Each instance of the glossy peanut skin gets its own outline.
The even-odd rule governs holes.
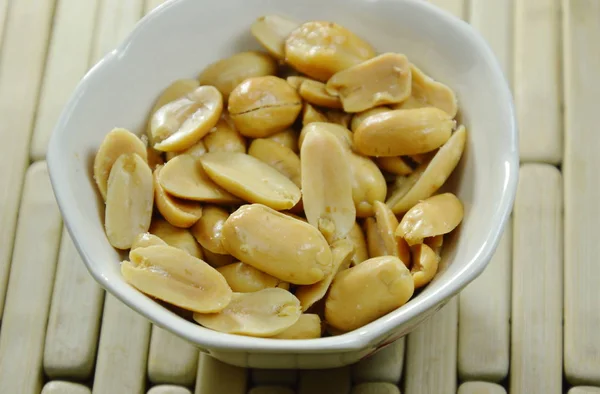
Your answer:
[[[167,193],[160,184],[159,179],[159,174],[162,169],[162,166],[158,166],[154,171],[153,175],[154,189],[154,199],[156,207],[161,214],[168,222],[177,227],[188,228],[198,221],[198,220],[202,215],[202,206],[198,202],[179,199]]]
[[[317,106],[335,109],[339,109],[343,107],[339,97],[331,94],[326,90],[326,85],[321,82],[309,79],[305,79],[299,84],[298,91],[300,95],[305,101]]]
[[[285,56],[284,48],[286,39],[292,31],[298,27],[299,23],[290,19],[277,15],[267,15],[258,18],[250,27],[250,31],[253,37],[273,56],[279,60],[283,60]]]
[[[247,292],[255,292],[267,288],[279,287],[285,290],[289,289],[289,284],[278,279],[242,262],[237,262],[232,264],[226,265],[216,269],[223,275],[234,292],[244,293]]]
[[[322,326],[320,317],[316,314],[303,313],[299,318],[296,323],[280,333],[270,338],[283,339],[312,339],[321,337],[322,331]]]
[[[149,229],[149,233],[156,236],[170,246],[178,248],[199,259],[203,259],[203,254],[199,244],[196,241],[188,229],[176,227],[165,220],[161,218],[154,218]]]
[[[316,283],[324,278],[332,269],[332,257],[330,249],[325,239],[318,230],[309,224],[291,217],[259,204],[243,205],[229,216],[223,228],[223,245],[228,252],[239,260],[279,279],[293,284],[304,285]]]
[[[258,159],[274,168],[293,182],[296,186],[301,187],[301,165],[300,158],[289,148],[274,141],[267,139],[254,139],[248,150],[248,154]]]
[[[218,254],[226,254],[226,251],[221,242],[223,226],[229,215],[228,211],[221,207],[213,205],[205,205],[202,216],[190,229],[191,232],[194,237],[203,248]]]
[[[412,257],[413,263],[411,269],[411,273],[414,282],[415,288],[421,288],[427,285],[434,277],[437,274],[440,258],[438,254],[426,244],[417,244],[412,247]]]

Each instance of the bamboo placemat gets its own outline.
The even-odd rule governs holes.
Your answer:
[[[89,276],[63,226],[52,193],[44,160],[50,132],[67,98],[85,71],[123,38],[142,15],[160,4],[162,0],[0,0],[0,137],[0,289],[0,393],[94,394],[205,394],[214,393],[237,394],[348,394],[443,394],[447,393],[474,394],[600,393],[600,263],[600,245],[594,232],[600,222],[600,188],[596,171],[600,165],[597,105],[600,87],[600,0],[433,0],[439,6],[473,24],[491,44],[513,89],[518,113],[522,167],[513,216],[489,268],[448,305],[411,334],[357,365],[330,370],[295,371],[250,370],[229,366],[199,353],[193,346],[150,323],[101,290]]]

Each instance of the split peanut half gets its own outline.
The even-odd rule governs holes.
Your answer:
[[[255,292],[267,288],[271,288],[278,287],[288,291],[289,287],[289,284],[259,270],[251,266],[240,262],[235,263],[223,266],[217,269],[225,278],[233,291],[240,293]]]
[[[321,112],[307,102],[303,104],[302,117],[302,125],[305,126],[311,123],[318,122],[328,122],[327,117]]]
[[[270,338],[283,339],[309,339],[321,337],[322,329],[321,318],[316,314],[311,314],[303,313],[294,324],[285,330]]]
[[[285,130],[271,135],[264,138],[270,140],[271,140],[291,150],[295,153],[299,153],[298,141],[299,133],[293,129],[290,128]]]
[[[286,39],[290,34],[294,30],[299,26],[299,23],[279,15],[267,15],[259,18],[251,25],[250,30],[252,35],[272,56],[281,61],[284,60],[285,54],[284,48]]]
[[[246,140],[235,128],[232,121],[228,117],[222,116],[215,126],[202,140],[208,152],[237,152],[246,153]]]
[[[164,219],[156,218],[152,222],[149,231],[149,233],[157,237],[170,246],[178,248],[197,258],[202,259],[204,257],[200,247],[189,230],[190,229],[179,228],[172,225]]]
[[[205,205],[202,216],[191,228],[190,231],[199,244],[205,249],[218,254],[226,254],[227,252],[221,243],[223,226],[229,215],[227,211],[221,207],[213,205]]]
[[[203,258],[207,263],[213,267],[217,268],[232,264],[233,264],[235,260],[232,255],[226,254],[222,254],[214,253],[207,249],[201,248],[202,250]]]
[[[338,109],[342,108],[342,103],[337,95],[332,94],[327,91],[325,83],[308,79],[304,79],[298,88],[298,91],[301,97],[307,102],[314,105],[327,108]]]
[[[131,249],[132,250],[143,247],[158,245],[169,245],[158,236],[148,233],[141,233],[136,236],[132,244]]]
[[[391,110],[389,107],[383,106],[379,106],[377,107],[368,109],[364,111],[354,114],[352,118],[350,127],[353,132],[355,132],[363,121],[370,116],[380,113],[387,112]]]
[[[368,259],[369,257],[365,236],[361,227],[356,221],[352,228],[348,234],[346,239],[353,243],[354,249],[354,253],[351,260],[351,266],[354,266]]]
[[[428,284],[433,278],[437,272],[440,258],[427,244],[417,244],[412,247],[412,257],[413,263],[411,269],[411,274],[413,278],[415,288],[421,288]]]
[[[154,171],[153,175],[154,187],[154,198],[157,209],[168,222],[177,227],[187,228],[196,223],[203,213],[202,207],[199,202],[185,200],[172,196],[164,190],[159,181],[159,176],[162,166],[158,166]]]
[[[301,187],[301,162],[299,157],[292,150],[269,139],[256,139],[249,145],[248,154],[267,164],[275,169],[292,181],[296,186]]]
[[[395,232],[399,224],[398,220],[389,207],[380,201],[376,201],[374,205],[376,222],[379,233],[385,249],[385,255],[391,255],[400,258],[408,268],[410,265],[411,256],[409,246],[404,239],[396,237]]]

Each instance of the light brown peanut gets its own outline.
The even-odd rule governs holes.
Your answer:
[[[352,118],[352,114],[349,114],[342,111],[336,110],[328,110],[325,114],[329,122],[336,124],[348,129],[350,127],[350,123]]]
[[[371,108],[361,112],[355,113],[352,118],[350,127],[353,132],[356,132],[360,124],[367,118],[372,115],[380,113],[387,112],[391,110],[389,107],[383,106]]]
[[[165,152],[165,156],[168,162],[172,159],[177,156],[186,154],[191,156],[197,158],[201,156],[207,152],[207,149],[204,142],[205,137],[197,142],[186,150],[179,152]]]
[[[136,236],[131,246],[131,250],[133,250],[141,247],[145,247],[157,245],[169,245],[158,237],[148,232],[145,233],[141,233]]]
[[[205,249],[218,254],[226,254],[227,252],[221,243],[223,226],[229,215],[229,213],[223,208],[213,205],[205,205],[202,216],[191,228],[190,231],[198,243]]]
[[[299,133],[290,128],[285,130],[271,135],[264,138],[270,140],[271,140],[291,150],[295,153],[299,153],[298,141]]]
[[[210,265],[216,268],[225,266],[234,263],[235,259],[231,255],[227,254],[220,254],[214,253],[207,249],[201,248],[203,255],[203,259]]]
[[[400,258],[408,268],[410,265],[411,254],[408,245],[404,239],[396,237],[395,232],[399,224],[398,220],[396,217],[387,205],[380,201],[375,201],[374,206],[375,215],[377,226],[380,236],[385,248],[385,254],[394,256]]]
[[[321,337],[322,329],[321,320],[318,314],[302,313],[296,323],[280,333],[270,338],[283,339],[309,339]]]
[[[305,126],[310,123],[317,122],[327,122],[328,120],[325,115],[307,102],[303,104],[302,117],[302,125]]]
[[[254,139],[248,150],[248,154],[269,165],[291,180],[296,186],[301,187],[301,165],[300,158],[292,151],[288,148],[273,141],[268,139]]]
[[[392,174],[404,176],[413,173],[413,168],[408,165],[404,159],[400,156],[394,157],[381,157],[374,159],[379,168]]]
[[[366,217],[364,224],[365,229],[364,229],[367,246],[368,254],[369,258],[379,257],[387,255],[387,250],[380,231],[375,218],[373,217]]]
[[[412,247],[412,259],[413,263],[411,269],[411,274],[413,278],[415,288],[421,288],[428,284],[433,278],[437,272],[440,258],[427,244],[417,244]]]
[[[284,48],[286,39],[292,31],[298,27],[300,23],[278,15],[267,15],[259,18],[251,25],[250,30],[253,37],[273,56],[279,60],[283,60],[285,56]]]
[[[236,129],[231,119],[227,116],[222,116],[215,126],[203,139],[204,144],[208,152],[237,152],[246,153],[246,140]]]
[[[185,251],[196,258],[203,259],[204,256],[200,247],[188,229],[179,228],[172,225],[164,219],[156,218],[152,221],[149,232],[153,235],[164,241],[167,244]]]
[[[203,213],[202,206],[198,202],[179,199],[169,194],[164,190],[159,181],[159,176],[162,166],[158,166],[154,171],[153,175],[154,187],[154,201],[158,210],[161,214],[168,222],[177,227],[187,228],[196,223]]]
[[[301,97],[306,101],[314,105],[327,108],[338,109],[342,108],[342,103],[338,97],[329,93],[326,89],[326,85],[321,82],[308,79],[304,79],[298,88],[298,91]]]
[[[278,287],[288,291],[289,284],[259,270],[249,265],[240,262],[236,262],[216,269],[225,277],[225,278],[233,291],[238,293],[255,292],[267,288]]]
[[[354,248],[354,253],[351,260],[351,266],[359,264],[369,258],[368,250],[366,241],[364,233],[360,225],[356,222],[348,234],[346,238],[353,244]]]

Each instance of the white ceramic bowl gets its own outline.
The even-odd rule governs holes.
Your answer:
[[[101,61],[84,77],[64,109],[51,139],[47,158],[53,187],[66,225],[83,260],[94,278],[114,296],[158,325],[190,341],[222,361],[241,366],[269,368],[328,368],[352,363],[403,336],[438,309],[483,271],[492,256],[513,204],[518,174],[517,133],[511,95],[498,63],[483,39],[466,23],[420,0],[221,0],[215,1],[173,0],[167,2],[142,20],[124,42]],[[462,120],[469,132],[466,151],[448,186],[465,204],[465,218],[455,237],[446,243],[440,271],[431,284],[401,308],[363,327],[345,335],[309,340],[281,340],[244,337],[215,332],[183,319],[128,285],[120,275],[119,254],[109,245],[103,229],[103,206],[93,182],[91,168],[94,154],[107,132],[114,127],[124,127],[142,134],[149,111],[158,95],[173,80],[186,77],[194,78],[207,64],[245,49],[260,48],[249,33],[250,24],[260,15],[278,13],[300,21],[328,20],[340,23],[371,43],[377,51],[401,52],[431,76],[449,85],[457,94]]]

